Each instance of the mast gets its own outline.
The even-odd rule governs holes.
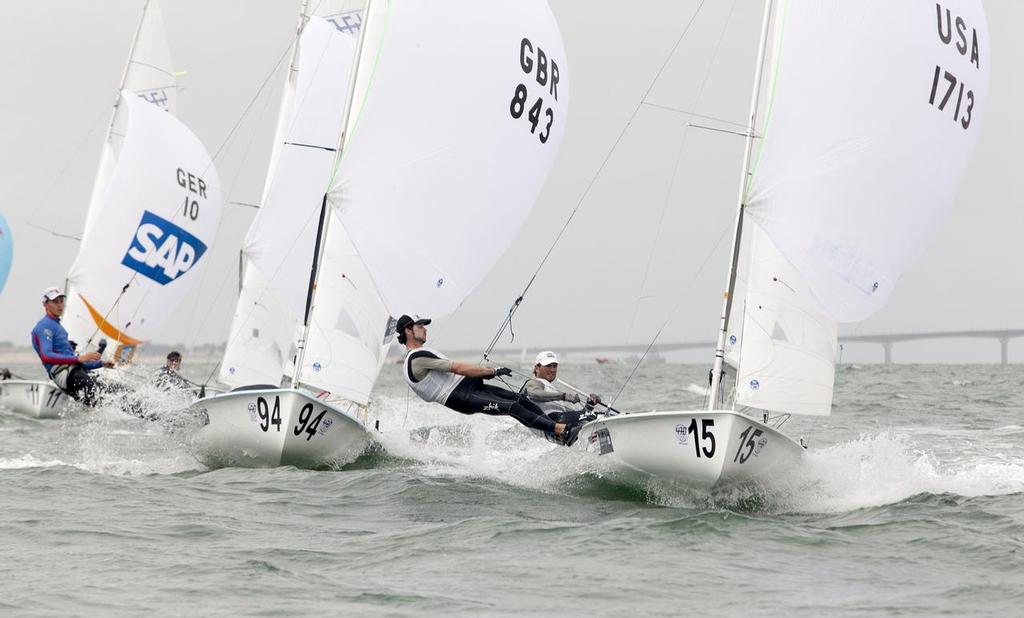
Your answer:
[[[120,104],[120,93],[124,88],[131,65],[134,54],[145,20],[148,7],[150,0],[145,0],[140,19],[133,38],[128,57],[115,98],[104,142],[109,142],[116,118],[117,110]]]
[[[709,395],[708,409],[713,410],[718,408],[718,393],[724,368],[725,347],[734,293],[742,232],[745,193],[748,179],[750,162],[753,146],[755,127],[768,33],[773,4],[773,0],[766,0],[764,12],[750,108],[749,121],[739,188],[738,205],[736,214],[730,264],[727,277],[727,285],[717,341]]]
[[[329,183],[324,195],[313,260],[304,316],[303,333],[298,342],[298,352],[293,369],[292,388],[297,389],[305,353],[305,343],[310,333],[310,315],[315,302],[316,290],[331,217],[327,197],[330,187]],[[337,171],[337,167],[343,152],[348,132],[348,127],[365,37],[367,23],[370,18],[370,8],[373,0],[367,0],[364,9],[363,18],[353,64],[343,117],[342,130],[336,155],[335,173],[331,177],[331,184]]]

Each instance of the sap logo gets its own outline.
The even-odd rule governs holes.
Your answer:
[[[145,211],[129,248],[122,261],[123,265],[162,285],[169,283],[191,269],[206,251],[206,245],[193,235],[170,222],[148,211]]]

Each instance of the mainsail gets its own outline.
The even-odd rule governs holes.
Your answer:
[[[301,324],[316,236],[318,215],[336,156],[357,39],[321,17],[310,17],[299,39],[282,100],[277,133],[261,207],[248,232],[243,250],[247,262],[241,291],[219,377],[227,385],[279,384],[291,365],[297,331]],[[350,23],[358,23],[353,13],[344,13]]]
[[[980,1],[968,0],[933,3],[848,2],[832,1],[782,3],[774,19],[776,31],[766,125],[760,133],[764,140],[744,200],[742,242],[746,275],[735,404],[801,414],[825,415],[831,408],[838,322],[862,320],[885,304],[896,280],[922,250],[926,239],[947,213],[975,143],[986,101],[989,62],[985,16]]]

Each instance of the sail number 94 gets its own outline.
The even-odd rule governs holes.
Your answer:
[[[282,423],[279,397],[275,396],[273,408],[264,397],[258,397],[255,406],[249,408],[254,421],[258,418],[258,427],[265,433],[269,432],[272,426],[280,433]],[[331,425],[330,419],[325,420],[326,408],[317,415],[313,416],[314,408],[313,403],[307,403],[300,410],[297,423],[292,429],[294,435],[299,436],[306,433],[306,441],[311,440],[318,432],[322,422],[324,431]]]

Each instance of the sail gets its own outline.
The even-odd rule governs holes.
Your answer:
[[[85,344],[97,329],[111,340],[132,346],[152,338],[199,278],[207,260],[203,259],[216,234],[222,210],[220,183],[211,158],[197,138],[173,116],[148,103],[129,91],[123,91],[120,104],[129,114],[125,141],[104,201],[97,214],[96,229],[103,231],[83,239],[68,277],[75,297],[70,299],[65,323],[71,339]]]
[[[221,383],[234,387],[256,384],[278,386],[289,371],[294,352],[297,322],[294,313],[279,298],[259,269],[251,266],[245,270],[228,342],[220,367],[218,378]]]
[[[10,227],[2,213],[0,213],[0,293],[5,286],[12,265],[13,257],[13,239]]]
[[[166,38],[161,11],[157,0],[147,0],[143,8],[143,13],[135,40],[131,49],[121,88],[135,93],[144,100],[172,114],[177,114],[177,83]],[[121,105],[115,105],[109,133],[103,145],[85,222],[83,240],[91,234],[96,220],[96,214],[102,204],[127,131],[128,115]]]
[[[744,242],[749,247],[748,277],[743,305],[742,336],[736,382],[736,404],[766,410],[808,415],[828,415],[831,411],[837,338],[837,322],[824,315],[810,296],[807,286],[796,270],[777,250],[769,237],[757,225],[751,224],[744,229]]]
[[[381,12],[368,17],[345,145],[329,195],[330,204],[372,277],[389,312],[436,316],[453,311],[476,286],[510,244],[532,206],[555,159],[565,129],[569,99],[569,83],[566,58],[556,21],[544,0],[480,2],[469,0],[447,0],[428,3],[375,3]]]
[[[371,276],[340,222],[336,218],[328,227],[314,304],[310,317],[310,328],[299,378],[303,384],[361,404],[366,404],[394,336],[395,323],[382,301]]]
[[[336,155],[357,39],[340,32],[331,22],[312,16],[302,32],[293,74],[286,85],[275,148],[261,207],[248,232],[243,250],[248,263],[219,378],[228,385],[262,383],[279,384],[285,368],[289,366],[297,327],[303,314],[315,244],[318,218]]]
[[[759,157],[745,201],[747,217],[758,223],[799,273],[825,314],[842,322],[864,319],[884,304],[899,276],[921,252],[927,238],[947,213],[976,141],[986,103],[990,65],[988,31],[980,0],[910,2],[821,0],[785,3],[779,50],[776,57],[770,113]]]

